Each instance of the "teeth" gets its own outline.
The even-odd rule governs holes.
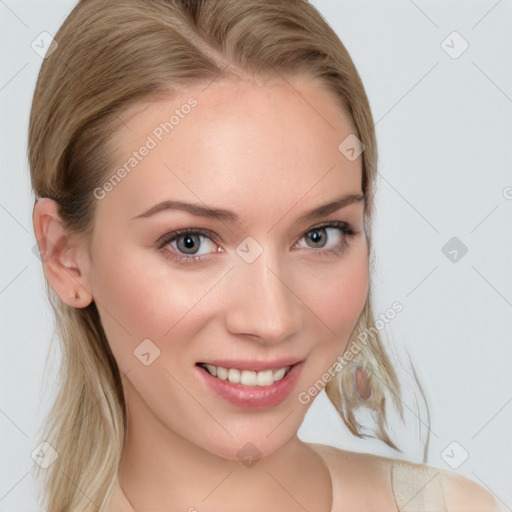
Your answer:
[[[290,369],[290,366],[285,367],[274,370],[271,369],[262,371],[242,370],[242,371],[233,368],[227,369],[223,367],[218,367],[208,364],[204,364],[204,367],[208,370],[210,374],[220,379],[234,383],[238,383],[247,386],[268,386],[282,379],[287,374]]]
[[[227,380],[228,380],[233,383],[239,383],[240,381],[240,371],[236,369],[229,369],[228,372]]]
[[[228,372],[226,368],[220,367],[214,367],[212,368],[216,368],[216,373],[211,372],[213,376],[214,375],[223,380],[227,380],[228,378]],[[212,365],[207,365],[210,366]]]
[[[284,376],[286,372],[286,368],[280,368],[274,372],[274,380],[281,380]]]
[[[216,367],[212,365],[207,364],[205,365],[208,370],[213,376],[217,376],[217,369]]]

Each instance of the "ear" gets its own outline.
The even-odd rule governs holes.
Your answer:
[[[85,263],[87,255],[86,246],[78,235],[69,233],[64,229],[58,213],[58,205],[54,200],[47,198],[40,198],[35,202],[32,219],[34,231],[38,246],[45,276],[62,301],[75,308],[83,308],[89,305],[93,298],[83,269],[87,267]]]

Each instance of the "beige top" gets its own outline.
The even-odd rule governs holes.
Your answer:
[[[446,506],[443,487],[441,481],[438,477],[439,473],[436,469],[426,466],[416,466],[399,461],[393,461],[391,464],[391,473],[390,473],[393,495],[398,508],[402,512],[411,512],[415,511],[432,512],[448,512]]]
[[[345,512],[365,510],[379,512],[499,512],[506,509],[499,508],[497,502],[482,488],[473,482],[455,473],[428,466],[367,454],[348,452],[326,445],[307,443],[321,457],[330,475],[332,484],[332,505],[331,512]],[[133,509],[117,482],[111,501],[104,512],[140,512]]]

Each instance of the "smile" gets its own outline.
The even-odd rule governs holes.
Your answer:
[[[261,363],[238,362],[232,361],[230,366],[245,366],[245,368],[227,368],[227,364],[223,366],[200,362],[196,364],[197,376],[208,391],[213,393],[236,407],[250,409],[265,409],[279,405],[286,400],[298,383],[305,361],[293,362],[289,357],[287,361],[282,361],[277,364],[273,363]],[[251,368],[257,367],[262,368],[257,371]],[[274,366],[272,369],[267,366]]]
[[[261,371],[249,370],[242,370],[234,368],[225,368],[221,366],[216,366],[204,363],[198,363],[201,367],[205,369],[213,376],[219,379],[236,384],[240,384],[244,386],[270,386],[284,378],[291,368],[291,366],[287,366],[276,369],[269,369]]]

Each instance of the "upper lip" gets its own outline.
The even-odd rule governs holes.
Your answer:
[[[232,368],[232,369],[247,370],[261,371],[269,369],[277,369],[289,366],[292,366],[302,361],[302,360],[296,358],[289,357],[270,361],[254,360],[252,361],[248,360],[236,360],[232,359],[228,360],[222,360],[216,359],[198,362],[197,364],[209,364],[217,367]]]

